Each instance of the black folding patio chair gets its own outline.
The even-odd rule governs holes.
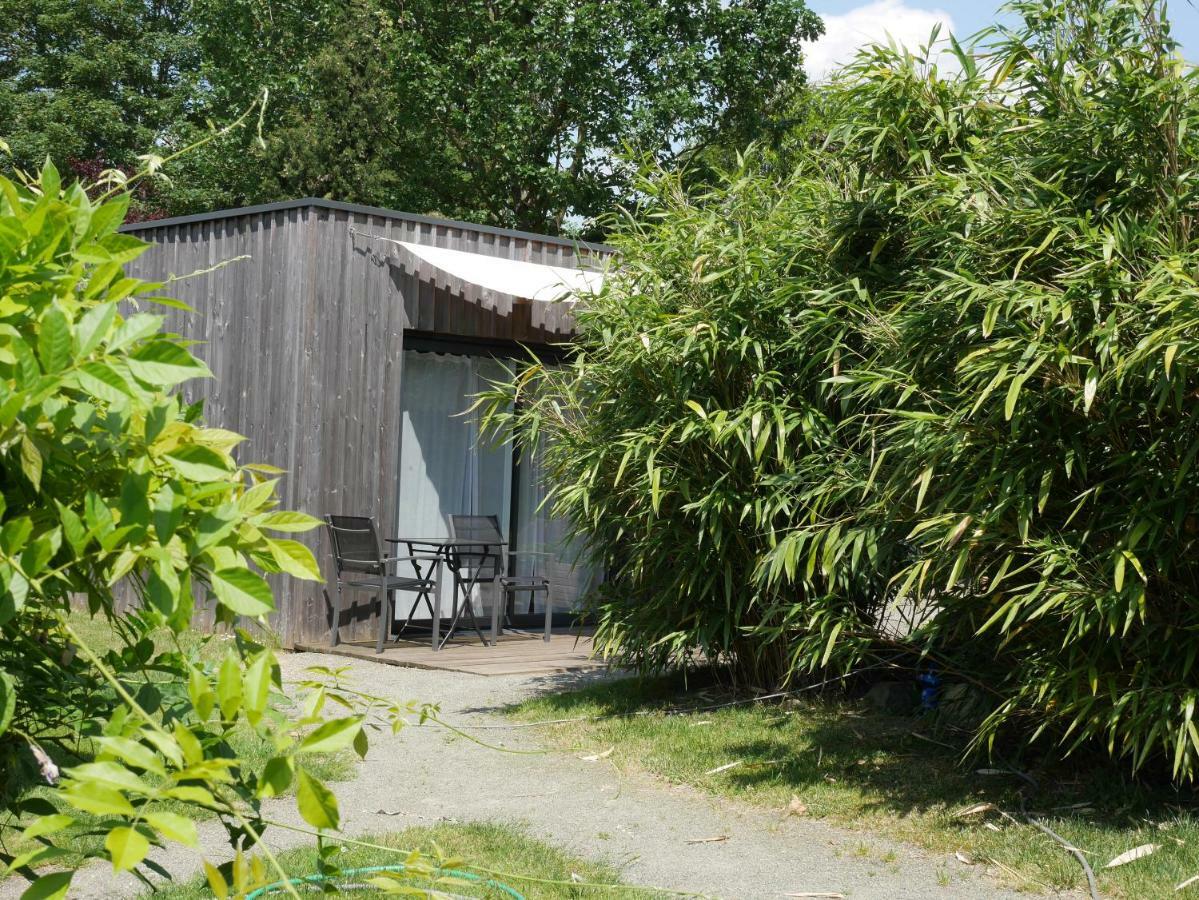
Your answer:
[[[435,614],[431,598],[438,587],[438,579],[434,577],[441,558],[432,554],[389,557],[384,556],[373,517],[326,515],[325,519],[335,559],[337,596],[333,606],[333,617],[330,638],[331,647],[338,645],[343,588],[374,592],[380,604],[380,619],[376,649],[381,654],[387,633],[398,618],[394,595],[398,592],[409,592],[417,595],[403,625],[398,629],[397,638],[410,625],[414,614],[423,599],[432,618]],[[396,564],[405,562],[413,564],[414,575],[400,575],[395,570]]]
[[[463,588],[463,601],[455,613],[455,623],[464,610],[469,613],[474,629],[479,632],[470,595],[475,584],[499,583],[501,596],[492,612],[492,641],[502,632],[500,626],[501,608],[506,619],[507,599],[524,591],[530,594],[530,606],[536,593],[544,593],[545,615],[544,640],[549,642],[551,634],[552,606],[549,579],[542,576],[532,575],[525,576],[509,574],[509,560],[525,556],[540,556],[544,554],[508,551],[496,516],[451,514],[448,520],[453,543],[447,561],[455,580],[455,595]]]

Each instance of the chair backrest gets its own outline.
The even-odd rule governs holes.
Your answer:
[[[451,566],[481,583],[493,581],[502,574],[503,555],[503,536],[499,526],[498,517],[494,515],[470,515],[452,514],[448,516],[451,539],[455,541],[468,542],[467,546],[455,547],[450,556]]]
[[[371,573],[377,574],[382,571],[382,553],[373,517],[326,515],[325,519],[335,557],[338,574],[344,571]]]

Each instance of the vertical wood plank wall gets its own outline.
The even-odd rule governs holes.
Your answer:
[[[462,291],[418,280],[397,263],[396,247],[366,234],[539,263],[575,266],[575,250],[567,244],[396,215],[308,205],[195,222],[136,228],[135,233],[152,247],[129,267],[131,275],[154,280],[176,277],[163,292],[190,304],[196,312],[169,311],[167,328],[199,343],[193,349],[212,369],[214,378],[184,385],[189,400],[204,400],[206,422],[247,436],[237,455],[242,462],[266,462],[287,470],[279,486],[284,506],[319,516],[327,513],[374,514],[385,536],[393,533],[399,500],[400,402],[404,332],[542,345],[569,339],[574,323],[567,306],[510,303],[491,310]],[[324,641],[330,624],[323,586],[281,576],[274,579],[277,609],[272,622],[284,644]],[[367,595],[346,594],[356,605],[343,616],[343,638],[370,637],[375,624]],[[327,576],[332,571],[326,536],[316,531],[297,536],[313,549]],[[211,615],[201,612],[196,626],[210,627]]]

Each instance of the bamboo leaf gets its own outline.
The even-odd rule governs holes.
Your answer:
[[[930,485],[934,471],[933,466],[928,466],[922,472],[917,481],[918,487],[918,491],[915,503],[915,510],[919,511],[923,505],[924,500]]]
[[[1095,366],[1091,366],[1088,370],[1085,381],[1084,388],[1084,412],[1089,412],[1094,402],[1097,390],[1099,373]]]
[[[1103,868],[1115,868],[1130,863],[1148,856],[1160,849],[1160,845],[1151,843],[1139,846],[1118,855],[1107,863]]]

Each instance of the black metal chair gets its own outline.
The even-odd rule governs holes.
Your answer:
[[[449,516],[450,533],[453,541],[447,561],[455,580],[455,597],[462,586],[466,585],[462,604],[455,613],[455,624],[464,608],[470,614],[475,630],[479,631],[470,597],[471,589],[478,584],[499,582],[501,597],[492,612],[492,635],[493,641],[501,634],[500,621],[501,606],[505,618],[508,597],[524,592],[530,593],[530,606],[536,593],[544,593],[545,614],[544,641],[551,640],[552,604],[549,578],[535,575],[522,576],[509,574],[509,561],[522,556],[541,556],[536,553],[522,553],[508,550],[496,515],[464,515],[454,514]]]
[[[431,597],[439,586],[435,573],[441,557],[434,555],[420,555],[390,557],[384,556],[373,517],[326,515],[325,519],[335,559],[337,596],[333,606],[330,646],[338,646],[343,588],[375,592],[380,605],[380,621],[376,649],[376,653],[382,653],[387,633],[397,619],[394,596],[395,592],[411,592],[417,595],[404,623],[397,632],[398,637],[411,624],[412,618],[423,599],[432,618],[435,614]],[[395,563],[413,562],[415,571],[411,576],[400,575],[394,571]],[[421,562],[429,562],[428,568],[422,571]]]

